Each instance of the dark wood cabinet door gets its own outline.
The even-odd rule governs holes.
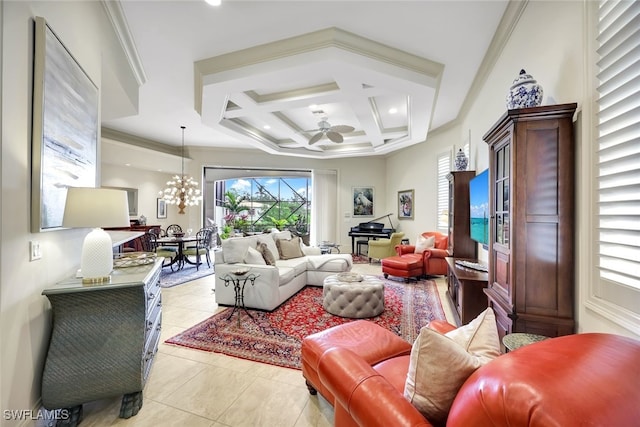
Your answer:
[[[477,257],[477,243],[470,236],[470,204],[469,181],[476,176],[475,171],[453,171],[448,175],[449,185],[449,205],[448,234],[448,249],[451,256],[474,259]]]
[[[496,307],[505,313],[510,322],[511,332],[523,332],[552,336],[569,334],[574,332],[574,216],[575,154],[572,119],[577,104],[564,104],[507,111],[484,136],[490,150],[490,229],[488,294]],[[505,327],[510,323],[503,318],[500,323]]]

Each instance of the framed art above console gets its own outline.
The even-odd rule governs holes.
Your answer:
[[[97,87],[42,17],[35,17],[34,47],[32,149],[32,199],[31,218],[32,232],[61,229],[66,196],[68,187],[95,187],[97,175],[97,144],[99,128],[99,92]]]

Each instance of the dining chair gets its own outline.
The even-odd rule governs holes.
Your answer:
[[[171,224],[166,228],[166,232],[167,236],[171,236],[175,233],[182,233],[183,231],[180,225],[178,224]]]
[[[196,269],[199,270],[199,266],[201,263],[201,256],[205,256],[206,261],[209,268],[211,268],[210,247],[211,243],[212,231],[207,228],[203,228],[196,233],[196,245],[191,247],[185,248],[183,252],[184,256],[188,257],[191,256],[196,256]]]
[[[163,245],[159,242],[157,240],[159,238],[167,237],[166,231],[159,227],[157,228],[153,228],[149,230],[149,233],[153,233],[156,237],[156,250],[170,251],[171,252],[176,253],[178,250],[176,246],[174,245]]]
[[[153,233],[149,232],[147,232],[137,238],[139,244],[142,251],[147,252],[155,252],[155,246],[154,241],[155,241]]]
[[[158,245],[157,239],[157,235],[153,233],[146,233],[142,236],[144,242],[143,249],[145,246],[150,249],[144,251],[155,252],[157,256],[166,258],[164,264],[163,262],[163,267],[170,267],[173,272],[174,259],[177,255],[177,251],[173,248],[167,249],[163,247]]]

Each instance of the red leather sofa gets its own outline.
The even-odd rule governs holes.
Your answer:
[[[425,232],[421,235],[428,238],[435,235],[435,246],[426,250],[422,253],[415,253],[415,245],[395,245],[396,256],[385,258],[381,260],[383,274],[387,277],[389,275],[406,278],[412,277],[436,275],[447,275],[448,270],[445,258],[449,256],[448,249],[448,236],[438,232]]]
[[[454,427],[514,426],[636,426],[640,417],[640,341],[611,334],[584,333],[543,340],[500,356],[475,371],[466,381],[458,392],[449,413],[446,425]],[[302,371],[311,392],[319,391],[334,407],[334,425],[339,427],[433,426],[403,395],[409,363],[411,345],[387,330],[371,322],[360,320],[328,329],[305,338],[302,347]],[[429,327],[443,333],[455,328],[445,322],[432,322]]]

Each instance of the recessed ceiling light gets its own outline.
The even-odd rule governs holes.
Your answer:
[[[387,111],[391,114],[396,114],[398,112],[397,108],[391,108]]]
[[[319,107],[318,106],[317,104],[311,104],[310,106],[309,104],[309,109],[314,110],[315,110]]]
[[[270,129],[271,128],[270,125],[265,125],[262,127],[266,130]]]
[[[125,163],[125,166],[131,166],[131,164],[129,163]]]
[[[205,0],[206,3],[213,6],[219,6],[221,4],[221,0]]]

